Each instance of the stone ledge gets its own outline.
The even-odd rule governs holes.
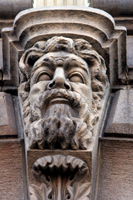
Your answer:
[[[105,136],[110,136],[119,137],[123,136],[124,137],[133,137],[133,108],[132,104],[133,96],[133,90],[120,90],[116,92],[111,106],[109,109],[109,114],[107,122],[107,125],[105,129]]]

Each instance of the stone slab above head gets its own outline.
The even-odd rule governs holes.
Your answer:
[[[92,8],[78,7],[46,7],[44,8],[34,9],[30,9],[20,12],[16,17],[12,28],[7,28],[3,29],[2,33],[3,37],[3,64],[4,62],[3,71],[3,90],[6,90],[8,88],[16,88],[19,84],[18,67],[18,63],[20,58],[26,49],[31,48],[36,42],[41,40],[45,41],[54,36],[61,36],[68,37],[74,39],[81,38],[87,40],[98,53],[104,58],[107,68],[107,73],[110,82],[111,88],[117,87],[122,84],[125,84],[126,74],[126,29],[123,27],[119,27],[115,26],[114,19],[107,13],[101,10]]]

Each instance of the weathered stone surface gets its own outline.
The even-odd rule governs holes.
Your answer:
[[[20,85],[20,93],[23,103],[23,113],[25,133],[26,137],[28,137],[28,144],[29,148],[48,149],[87,149],[92,140],[94,126],[99,119],[99,111],[102,110],[102,99],[105,99],[105,92],[109,89],[109,85],[104,60],[91,46],[86,40],[78,39],[73,40],[70,38],[56,36],[46,41],[39,41],[31,48],[24,53],[19,64],[21,84]]]
[[[21,11],[26,9],[31,8],[32,4],[32,1],[30,0],[22,0],[24,1],[17,0],[13,1],[15,0],[7,0],[5,1],[0,1],[0,19],[5,19],[3,20],[10,19],[14,19],[15,16]]]
[[[109,200],[107,199],[114,200],[132,200],[133,198],[133,187],[132,183],[133,179],[133,140],[122,140],[104,139],[100,139],[100,147],[101,163],[100,170],[99,185],[98,200]]]
[[[70,155],[77,157],[81,159],[88,164],[89,170],[90,168],[89,181],[90,181],[92,185],[91,196],[91,200],[93,200],[95,197],[96,184],[97,176],[97,157],[98,139],[98,133],[100,132],[103,120],[104,112],[101,112],[100,115],[100,121],[96,125],[94,129],[93,137],[92,138],[92,142],[89,146],[88,150],[50,150],[42,150],[34,149],[28,150],[27,155],[28,165],[28,169],[29,183],[32,183],[31,176],[31,172],[32,166],[35,161],[41,157],[49,155],[58,155],[60,154],[65,156]],[[103,106],[103,110],[105,110],[106,106],[106,103],[104,103],[105,101],[102,102]],[[108,90],[107,92],[107,98],[108,96]]]
[[[18,86],[18,79],[19,81],[17,65],[18,67],[18,61],[22,55],[25,49],[31,48],[36,42],[42,40],[46,40],[54,36],[65,36],[70,37],[74,39],[79,38],[83,38],[89,42],[93,47],[105,60],[107,68],[107,72],[112,88],[122,82],[121,81],[123,78],[125,81],[126,59],[126,29],[121,27],[116,27],[113,18],[108,14],[103,11],[96,9],[92,8],[66,7],[51,7],[51,8],[29,9],[31,10],[24,11],[17,15],[15,19],[13,28],[9,28],[3,29],[4,54],[3,81],[4,87],[9,85],[14,87]],[[7,55],[6,52],[10,52]]]
[[[15,118],[13,105],[12,96],[9,94],[2,92],[0,92],[0,108],[1,106],[0,113],[0,136],[18,135],[17,134],[16,122]]]
[[[85,199],[88,200],[90,199],[91,185],[89,181],[87,179],[89,175],[89,169],[86,163],[82,160],[72,156],[55,155],[51,156],[45,156],[41,158],[40,158],[33,164],[32,169],[33,178],[34,180],[32,184],[30,184],[29,190],[30,196],[30,200],[36,200],[41,199],[45,200],[50,199],[56,200],[56,199],[60,200],[69,199],[76,199],[81,200]]]
[[[31,168],[34,162],[40,157],[53,154],[56,155],[65,155],[65,153],[77,157],[77,153],[80,154],[80,151],[76,151],[78,149],[87,149],[86,152],[81,151],[82,156],[91,157],[89,167],[91,171],[90,174],[90,181],[92,185],[91,198],[93,199],[95,195],[95,189],[97,165],[97,159],[98,135],[100,131],[109,92],[109,87],[104,60],[91,46],[86,40],[80,39],[74,39],[63,37],[59,37],[55,36],[48,40],[36,42],[32,48],[27,49],[21,58],[19,67],[20,71],[21,84],[19,89],[23,102],[23,107],[25,131],[25,135],[27,147],[35,149],[64,149],[66,151],[52,150],[43,150],[33,151],[34,155],[39,157],[32,160],[32,155],[29,155],[32,151],[28,151],[28,174],[31,172]],[[75,151],[69,151],[65,149],[74,149]]]
[[[111,106],[109,109],[109,115],[106,128],[105,131],[105,136],[111,135],[118,136],[127,136],[127,137],[131,135],[133,136],[133,102],[132,104],[133,96],[133,90],[121,90],[117,92],[116,92]]]
[[[1,39],[2,35],[1,33],[3,28],[10,27],[14,26],[13,25],[13,21],[15,20],[11,19],[3,20],[5,19],[1,20],[0,18],[0,37]]]
[[[30,185],[32,182],[33,184],[33,178],[31,172],[32,167],[35,161],[40,158],[45,156],[60,155],[68,156],[69,155],[76,157],[83,160],[89,167],[89,171],[90,169],[88,180],[90,180],[92,176],[92,153],[91,151],[83,150],[82,151],[78,150],[64,150],[66,151],[62,150],[39,150],[31,149],[27,151],[28,168],[28,177]]]
[[[129,0],[92,0],[91,3],[93,7],[101,9],[109,13],[114,17],[117,16],[133,16],[133,1]]]
[[[87,178],[87,181],[91,183],[92,186],[96,185],[95,184],[95,176],[96,170],[95,172],[94,167],[92,171],[92,164],[94,157],[92,160],[92,153],[88,151],[84,150],[80,151],[72,150],[64,150],[66,151],[60,150],[28,150],[27,154],[28,166],[28,177],[29,185],[34,183],[34,177],[32,175],[32,171],[31,173],[32,167],[33,165],[36,160],[42,157],[48,156],[49,154],[49,157],[56,155],[69,156],[76,157],[76,159],[78,158],[85,162],[89,168],[89,173],[86,178]],[[91,191],[91,196],[93,196],[94,196],[95,188],[94,186]],[[57,162],[60,163],[60,162],[61,161]],[[92,197],[93,200],[94,197]],[[93,176],[94,178],[91,177]]]
[[[7,27],[11,27],[13,26],[13,22],[16,15],[21,11],[32,7],[32,0],[22,0],[24,1],[17,0],[13,1],[15,0],[7,0],[5,1],[0,1],[0,38],[1,36],[1,32],[3,28]]]
[[[3,200],[24,200],[28,199],[26,197],[27,192],[26,191],[26,183],[24,179],[25,177],[24,162],[24,153],[23,149],[24,145],[23,140],[13,139],[9,139],[11,140],[0,140],[0,199]]]
[[[3,58],[2,45],[2,39],[0,39],[0,92],[1,90],[1,86],[2,74],[3,62]]]
[[[127,65],[128,69],[127,70],[127,77],[130,83],[130,79],[132,82],[133,78],[133,58],[132,54],[133,50],[133,36],[127,36]],[[133,18],[132,21],[133,23]]]
[[[122,26],[126,27],[127,31],[127,35],[133,35],[133,13],[131,17],[130,15],[130,17],[125,15],[126,16],[120,17],[114,17],[115,21],[117,26]]]
[[[133,72],[133,58],[132,54],[133,50],[133,44],[132,46],[133,42],[133,36],[127,36],[127,62],[128,70],[131,70],[131,68]],[[133,23],[133,20],[132,21]],[[133,73],[132,74],[133,76]]]

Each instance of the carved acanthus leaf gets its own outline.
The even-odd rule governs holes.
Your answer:
[[[55,155],[53,156],[46,156],[39,159],[33,164],[33,169],[34,183],[30,185],[30,200],[51,200],[49,199],[56,200],[68,200],[66,199],[75,200],[89,200],[91,185],[89,181],[88,183],[88,179],[89,169],[86,163],[80,159],[72,156]]]

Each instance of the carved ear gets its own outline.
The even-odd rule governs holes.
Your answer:
[[[44,55],[44,51],[35,47],[32,48],[27,50],[26,50],[22,57],[21,58],[19,63],[20,75],[21,82],[28,81],[30,78],[32,68],[34,64],[38,59]]]

